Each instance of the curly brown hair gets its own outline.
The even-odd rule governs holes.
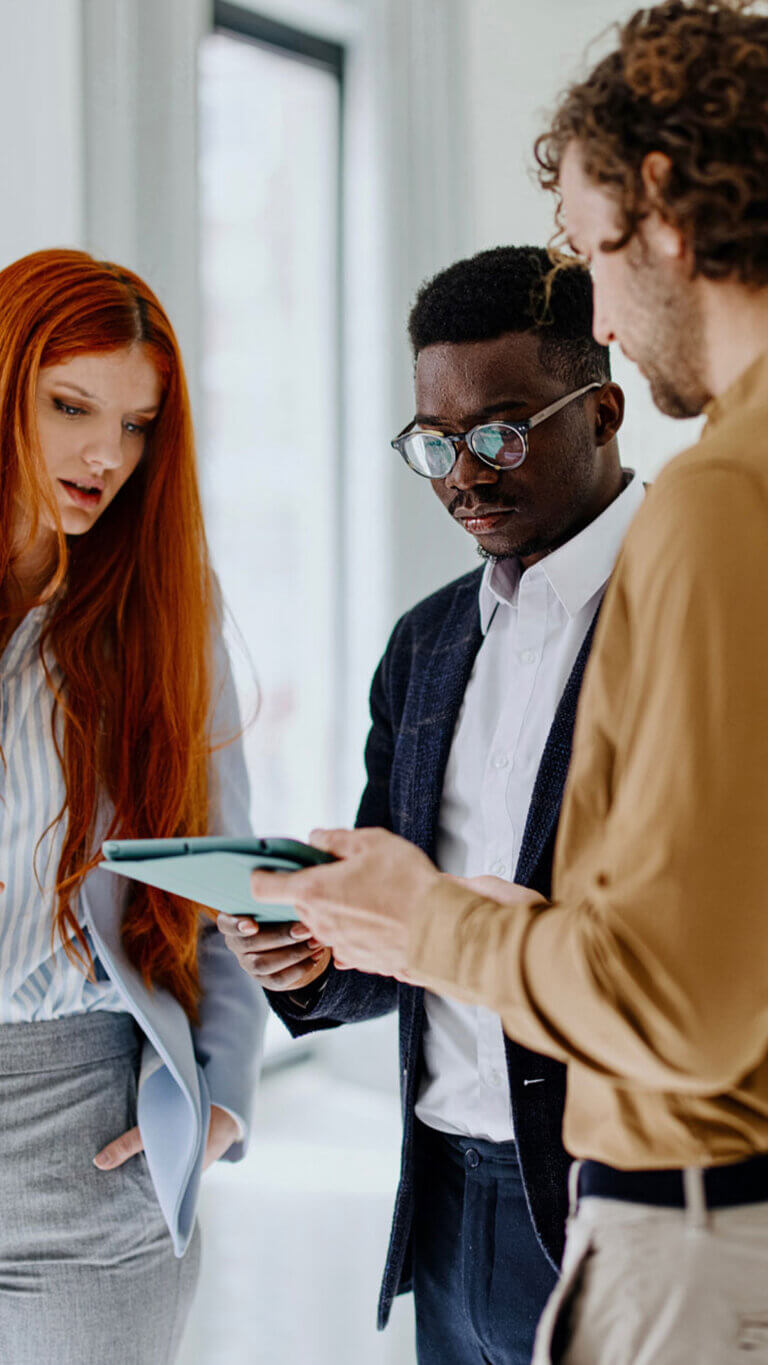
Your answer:
[[[601,247],[616,251],[628,243],[652,207],[684,233],[693,254],[694,272],[714,280],[731,278],[753,286],[768,285],[768,15],[759,11],[755,0],[669,0],[638,11],[618,29],[618,47],[598,64],[587,79],[566,89],[547,131],[536,140],[535,152],[541,186],[557,192],[563,152],[573,140],[579,143],[586,175],[615,194],[618,211],[619,236]],[[654,150],[666,154],[672,166],[658,199],[650,204],[644,192],[641,169],[645,156]]]

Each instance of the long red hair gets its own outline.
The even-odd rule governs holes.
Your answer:
[[[40,643],[42,658],[50,651],[64,677],[60,689],[53,686],[53,720],[66,785],[66,826],[59,865],[53,927],[70,957],[92,965],[86,940],[72,906],[83,879],[99,859],[95,839],[205,834],[208,826],[208,758],[211,750],[212,652],[216,608],[200,501],[189,399],[178,345],[168,318],[152,291],[134,273],[75,250],[46,250],[29,255],[0,272],[0,609],[7,619],[18,544],[13,545],[14,518],[23,507],[27,544],[36,536],[45,511],[57,528],[58,552],[52,587],[57,588]],[[34,412],[39,370],[83,353],[105,352],[137,345],[143,347],[159,373],[163,397],[139,466],[86,535],[65,537],[42,457]],[[146,982],[168,988],[194,1019],[200,994],[197,960],[199,907],[161,891],[132,882],[121,933],[127,954]],[[106,831],[99,815],[105,795],[115,811]]]

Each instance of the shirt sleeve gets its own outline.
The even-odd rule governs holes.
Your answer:
[[[581,702],[557,851],[553,905],[537,899],[503,907],[445,879],[426,899],[412,925],[409,967],[431,989],[498,1010],[510,1036],[538,1051],[641,1088],[716,1094],[730,1088],[762,1060],[768,1044],[766,965],[768,930],[768,516],[762,483],[743,468],[708,462],[659,481],[634,525],[606,599]]]

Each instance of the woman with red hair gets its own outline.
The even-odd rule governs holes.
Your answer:
[[[178,345],[159,300],[136,275],[78,251],[52,250],[32,254],[0,272],[0,879],[0,1232],[0,1340],[3,1359],[16,1365],[170,1362],[174,1358],[198,1272],[195,1203],[201,1171],[211,1160],[241,1156],[264,1017],[263,1001],[198,906],[149,887],[99,871],[99,847],[106,838],[248,832],[248,795],[233,686],[221,637],[220,607],[209,563],[199,497],[189,403]]]

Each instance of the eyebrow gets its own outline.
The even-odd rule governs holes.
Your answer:
[[[90,393],[78,385],[67,380],[54,381],[55,386],[69,389],[88,399],[95,401],[95,396]]]
[[[478,424],[483,418],[487,418],[499,413],[507,412],[514,409],[522,409],[529,405],[521,399],[506,398],[478,410],[467,419],[473,425]],[[438,426],[447,425],[444,418],[417,413],[414,418],[414,422],[423,425],[431,423]]]
[[[65,380],[63,381],[54,381],[54,386],[68,389],[89,400],[97,402],[100,401],[97,397],[71,381]],[[129,410],[141,415],[154,415],[159,409],[159,404],[144,408],[132,408]]]

